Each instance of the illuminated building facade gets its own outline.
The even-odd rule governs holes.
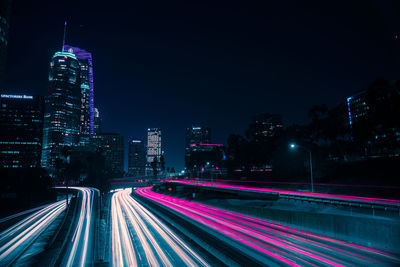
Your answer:
[[[43,108],[43,98],[38,96],[16,95],[1,94],[0,99],[0,168],[35,168],[40,167],[41,154],[42,150]]]
[[[45,96],[45,106],[43,136],[42,166],[53,172],[56,158],[60,157],[63,146],[75,146],[79,144],[80,126],[81,105],[80,70],[80,66],[78,60],[74,54],[67,52],[56,52],[52,58],[50,65],[49,84]]]
[[[3,87],[3,83],[6,61],[6,55],[8,43],[8,39],[10,24],[10,20],[11,10],[12,0],[0,0],[0,92],[2,91]]]
[[[75,47],[69,45],[65,45],[64,50],[75,55],[78,60],[80,67],[80,78],[81,100],[80,128],[81,136],[89,135],[93,135],[95,131],[94,128],[95,113],[94,100],[94,93],[93,72],[93,68],[92,57],[91,53],[85,50]]]
[[[105,159],[106,167],[110,170],[113,177],[122,177],[124,169],[124,137],[119,134],[115,133],[103,133],[99,134],[90,136],[90,142],[91,146],[93,146],[97,149],[101,149],[105,155]]]
[[[162,154],[162,138],[161,129],[157,128],[148,128],[147,133],[147,174],[150,174],[152,171],[151,164],[154,160],[156,158],[158,162],[160,162],[160,158]]]
[[[358,122],[366,117],[369,109],[369,106],[367,105],[366,96],[366,92],[364,91],[347,98],[348,117],[349,121],[349,125],[352,127],[353,123],[357,123]]]
[[[146,151],[144,142],[140,139],[133,139],[128,142],[128,174],[131,176],[144,176],[145,174],[146,162]]]

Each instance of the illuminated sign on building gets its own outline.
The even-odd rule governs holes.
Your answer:
[[[11,95],[1,94],[1,98],[6,98],[21,99],[33,99],[33,96],[25,95]]]

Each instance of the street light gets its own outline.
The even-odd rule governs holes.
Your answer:
[[[296,149],[298,147],[309,153],[310,170],[311,187],[312,191],[313,193],[314,191],[313,179],[313,175],[312,158],[312,154],[311,150],[308,149],[302,146],[300,146],[294,143],[290,143],[292,144],[289,144],[290,149]]]

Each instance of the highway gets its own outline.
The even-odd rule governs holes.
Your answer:
[[[66,201],[62,200],[48,205],[43,206],[36,212],[37,208],[16,214],[17,215],[10,216],[2,220],[2,222],[15,217],[25,214],[29,212],[36,211],[31,215],[20,221],[14,225],[0,233],[0,266],[7,266],[12,264],[16,260],[24,254],[24,253],[34,242],[51,224],[66,208]]]
[[[125,189],[114,193],[111,200],[112,234],[112,266],[208,266],[208,263],[168,227],[143,206],[130,196],[132,189]]]
[[[194,224],[198,224],[212,232],[223,242],[228,242],[252,257],[262,265],[313,266],[367,266],[372,265],[379,266],[388,265],[397,267],[400,263],[400,257],[383,251],[346,242],[336,239],[261,219],[178,198],[152,192],[150,187],[136,189],[136,193],[156,203],[185,217]]]
[[[67,249],[61,262],[61,266],[86,266],[91,264],[92,260],[93,252],[92,254],[94,243],[93,245],[94,222],[94,217],[93,213],[95,212],[93,209],[94,202],[96,197],[98,197],[99,191],[93,188],[79,187],[69,187],[73,190],[77,190],[81,197],[81,204],[79,209],[79,213],[76,224],[74,227],[73,234],[67,245]]]
[[[309,192],[286,190],[280,189],[264,188],[236,185],[218,182],[203,181],[191,180],[173,180],[169,182],[174,182],[179,183],[197,186],[211,187],[215,187],[223,189],[238,190],[253,192],[269,193],[282,195],[289,196],[296,196],[309,198],[340,201],[360,203],[381,205],[397,207],[400,207],[400,200],[399,200],[365,197],[347,195],[329,194]]]

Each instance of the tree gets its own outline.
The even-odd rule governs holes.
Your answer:
[[[165,160],[164,155],[161,155],[160,158],[160,167],[163,174],[165,171]]]
[[[160,158],[160,166],[162,174],[163,176],[164,174],[164,183],[166,179],[165,168],[165,160],[164,155],[161,155]]]
[[[151,161],[151,166],[153,170],[154,179],[157,179],[158,169],[158,162],[157,157],[154,157],[152,163]]]

